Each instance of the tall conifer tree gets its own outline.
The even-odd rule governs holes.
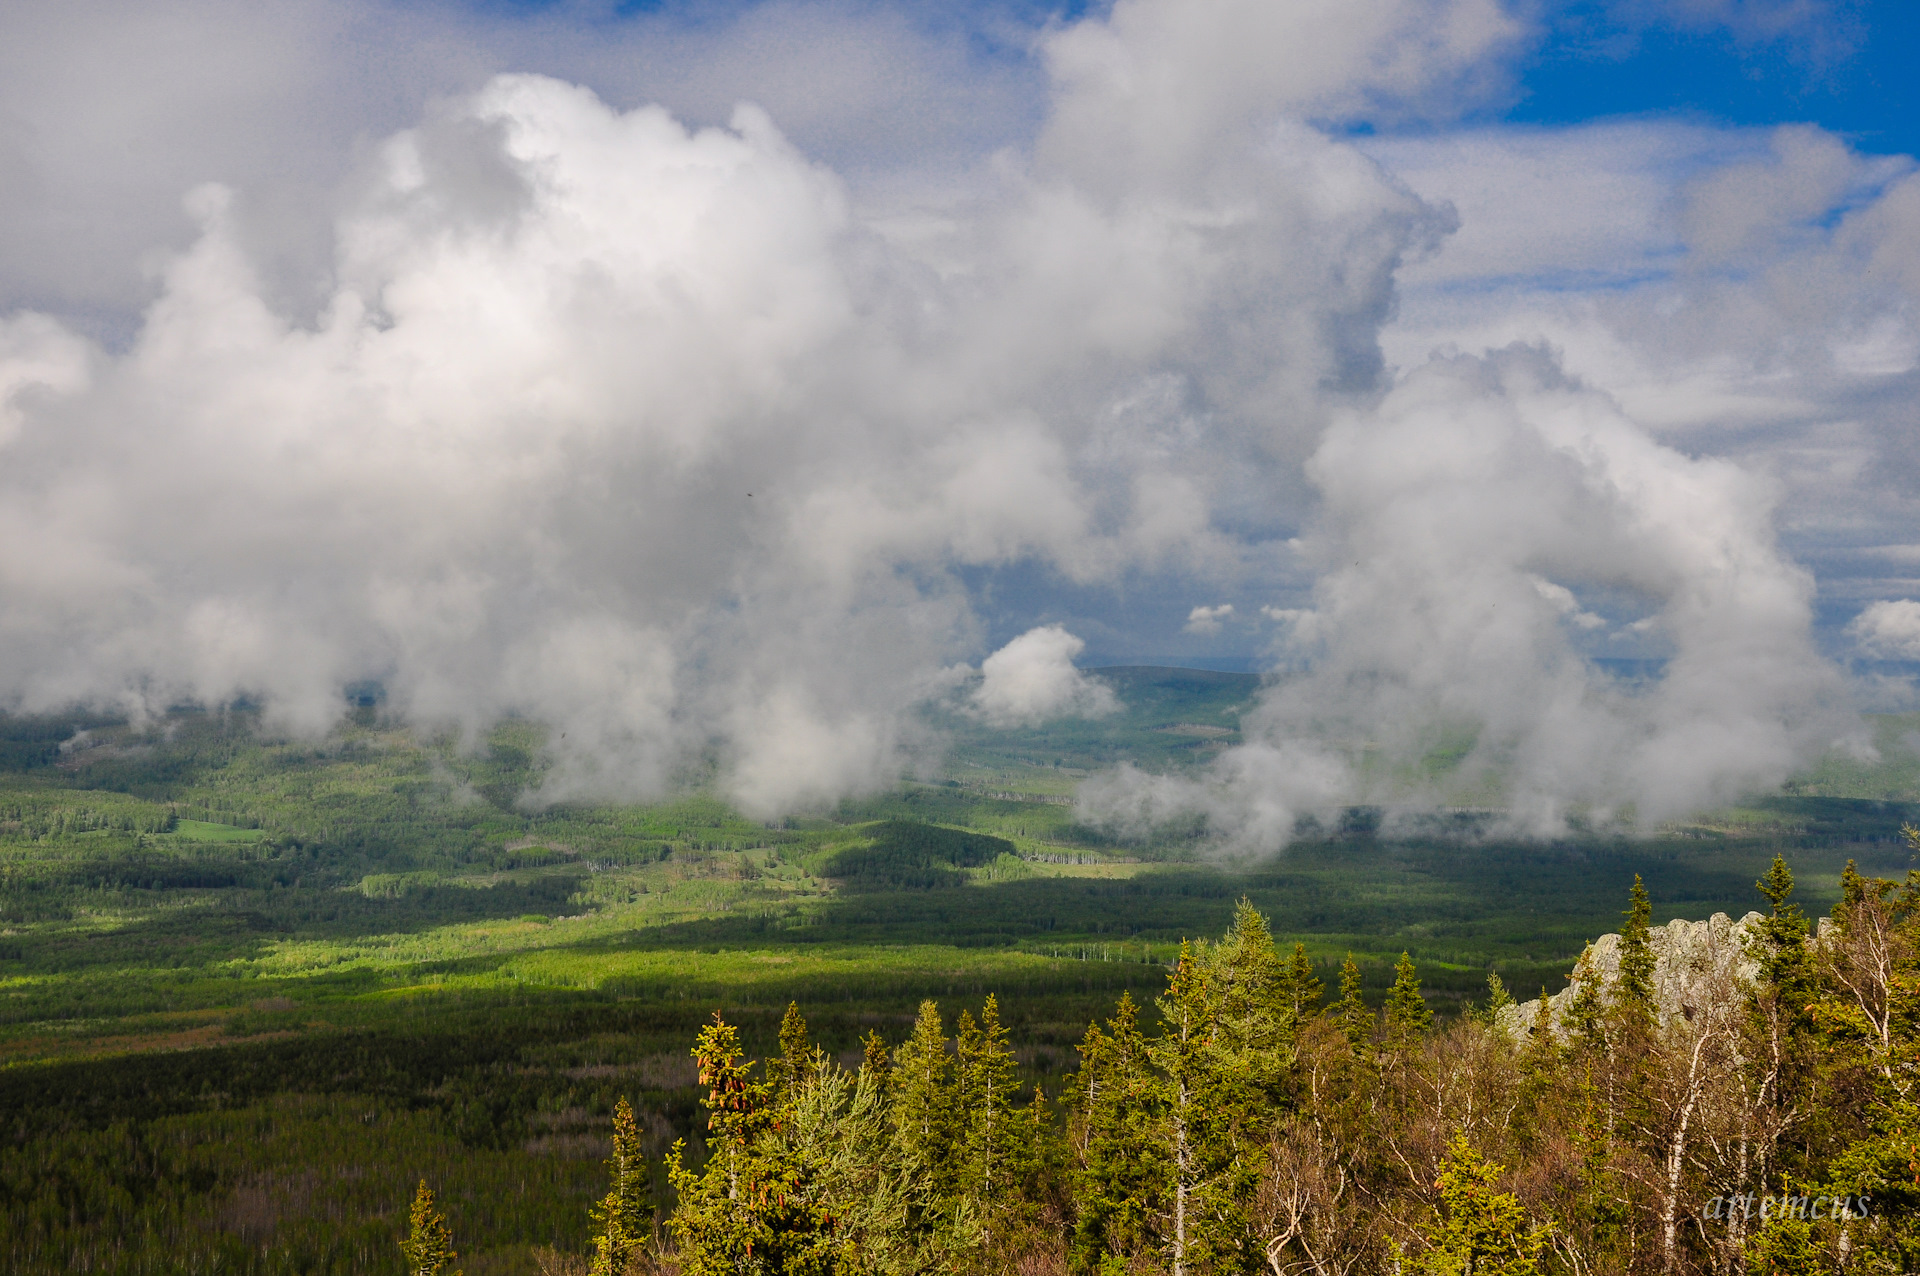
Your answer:
[[[1362,1053],[1375,1027],[1375,1017],[1363,1000],[1361,974],[1352,956],[1349,952],[1342,965],[1339,998],[1332,1010],[1333,1017],[1356,1054]]]
[[[795,1002],[791,1002],[783,1017],[779,1033],[780,1057],[775,1064],[773,1077],[777,1090],[783,1095],[796,1088],[808,1075],[813,1065],[813,1047],[808,1038],[807,1025]]]
[[[1314,966],[1303,943],[1296,942],[1288,962],[1285,986],[1290,999],[1290,1019],[1296,1028],[1318,1009],[1324,990],[1322,982],[1316,975]]]
[[[640,1250],[650,1229],[649,1180],[641,1135],[633,1111],[624,1095],[617,1100],[613,1117],[612,1154],[606,1163],[610,1178],[610,1192],[592,1212],[595,1225],[595,1253],[591,1269],[592,1276],[623,1276],[631,1257]]]
[[[1629,1032],[1643,1033],[1652,1031],[1656,1017],[1653,982],[1656,961],[1650,942],[1651,903],[1641,877],[1636,873],[1630,895],[1630,906],[1626,913],[1621,936],[1619,975],[1613,990],[1613,1002]]]
[[[890,1118],[893,1129],[896,1163],[917,1220],[934,1212],[952,1191],[952,1156],[956,1122],[955,1089],[942,1019],[934,1001],[922,1001],[913,1034],[894,1053]]]
[[[980,1214],[990,1213],[997,1199],[1009,1189],[1009,1165],[1024,1158],[1017,1144],[1023,1134],[1014,1109],[1016,1064],[1008,1043],[1009,1032],[1000,1022],[996,997],[988,995],[970,1043],[963,1035],[956,1064],[967,1103],[961,1113],[964,1125],[959,1168],[962,1191]]]
[[[709,1113],[709,1160],[699,1173],[685,1167],[685,1140],[676,1142],[668,1170],[680,1204],[672,1220],[683,1276],[740,1276],[742,1272],[824,1273],[832,1269],[837,1245],[830,1202],[823,1201],[813,1176],[818,1168],[806,1162],[789,1142],[772,1137],[782,1111],[774,1102],[774,1082],[752,1080],[750,1063],[742,1056],[737,1031],[715,1013],[714,1023],[704,1027],[693,1047],[701,1083],[709,1089],[703,1104]]]
[[[1108,1257],[1126,1258],[1152,1249],[1159,1241],[1159,1225],[1170,1194],[1171,1167],[1167,1147],[1161,1137],[1166,1086],[1152,1069],[1134,1001],[1124,991],[1105,1030],[1092,1023],[1080,1046],[1082,1065],[1070,1088],[1077,1165],[1071,1181],[1075,1226],[1068,1257],[1075,1273],[1094,1273]]]
[[[458,1271],[448,1273],[444,1270],[458,1256],[452,1245],[451,1234],[443,1215],[437,1208],[433,1192],[422,1178],[410,1209],[409,1236],[400,1243],[408,1276],[461,1276]]]
[[[1418,1044],[1432,1023],[1432,1013],[1421,994],[1417,970],[1409,953],[1403,952],[1395,967],[1395,981],[1387,995],[1383,1016],[1383,1045],[1390,1054],[1406,1055]]]

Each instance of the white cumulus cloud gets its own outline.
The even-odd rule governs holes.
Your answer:
[[[1082,794],[1089,816],[1124,825],[1183,811],[1203,813],[1227,836],[1265,847],[1284,844],[1299,816],[1326,817],[1344,803],[1424,806],[1468,795],[1506,809],[1509,829],[1541,835],[1563,830],[1571,813],[1647,824],[1778,784],[1804,759],[1849,733],[1838,673],[1811,648],[1812,578],[1778,552],[1769,515],[1774,495],[1766,481],[1725,462],[1693,459],[1654,441],[1604,397],[1566,379],[1544,351],[1519,347],[1483,359],[1441,359],[1405,380],[1375,412],[1355,413],[1330,430],[1308,468],[1327,500],[1317,546],[1327,569],[1314,589],[1321,656],[1304,675],[1274,684],[1241,722],[1248,744],[1226,752],[1201,780],[1157,780],[1140,794],[1106,783]],[[1656,613],[1671,645],[1663,676],[1650,688],[1622,689],[1575,651],[1565,618],[1581,628],[1571,584],[1632,593]],[[1442,738],[1466,743],[1457,768],[1428,776],[1424,761]]]
[[[1068,716],[1096,718],[1116,712],[1121,706],[1110,686],[1077,670],[1072,661],[1085,647],[1084,641],[1057,625],[1034,628],[1016,638],[986,658],[981,667],[982,679],[970,694],[970,706],[985,722],[1000,727],[1035,726],[1049,719]]]
[[[1209,636],[1220,632],[1226,619],[1232,616],[1235,609],[1232,604],[1194,606],[1190,611],[1184,628],[1185,632],[1198,635]]]
[[[1878,600],[1862,610],[1848,626],[1848,632],[1862,650],[1871,656],[1905,660],[1920,659],[1920,600]]]
[[[1411,780],[1436,732],[1474,741],[1462,769],[1500,775],[1517,828],[1552,829],[1576,806],[1655,816],[1776,779],[1832,737],[1832,672],[1810,643],[1811,580],[1774,538],[1776,512],[1839,543],[1913,544],[1920,179],[1909,159],[1864,156],[1811,129],[1761,133],[1646,124],[1354,141],[1325,120],[1453,117],[1501,84],[1529,33],[1497,0],[1120,0],[977,57],[968,32],[865,6],[742,5],[712,19],[477,15],[454,7],[162,0],[123,22],[88,0],[26,8],[0,45],[0,708],[258,698],[285,730],[324,731],[351,681],[380,679],[391,711],[471,733],[509,712],[554,724],[555,794],[656,794],[696,762],[756,815],[889,784],[927,748],[914,711],[946,670],[977,658],[1008,578],[1114,599],[1152,579],[1171,597],[1309,597],[1273,618],[1305,674],[1278,684],[1201,786],[1115,777],[1094,790],[1131,819],[1193,800],[1240,838],[1268,842],[1328,802],[1441,797]],[[1066,627],[1045,626],[988,657],[975,709],[1010,722],[1107,707]],[[1617,614],[1632,642],[1669,645],[1665,677],[1625,697],[1580,657],[1577,641]],[[1199,637],[1234,613],[1224,602],[1187,613]]]

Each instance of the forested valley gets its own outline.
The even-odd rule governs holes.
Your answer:
[[[1418,1264],[1596,1273],[1869,1262],[1898,1271],[1913,911],[1907,871],[1920,777],[1911,716],[1879,719],[1879,762],[1839,755],[1787,789],[1631,839],[1588,832],[1548,842],[1502,840],[1463,815],[1384,838],[1364,808],[1260,860],[1223,860],[1195,829],[1131,841],[1079,824],[1067,795],[1081,776],[1119,756],[1179,769],[1228,742],[1255,679],[1125,671],[1125,714],[1022,732],[943,723],[957,742],[943,772],[790,820],[750,821],[698,784],[650,805],[547,800],[540,729],[517,721],[463,744],[360,710],[325,739],[278,739],[247,712],[0,720],[0,1270],[24,1273],[398,1273],[455,1250],[441,1276],[640,1270],[1387,1273]],[[1753,889],[1779,854],[1799,880],[1768,940],[1789,956],[1769,966],[1754,927],[1689,920],[1775,908]],[[1521,997],[1552,992],[1552,1030],[1487,988],[1493,971]],[[1629,942],[1642,924],[1656,964],[1643,998]],[[1823,934],[1796,938],[1794,902],[1830,919]],[[1761,1218],[1784,1193],[1821,1218]],[[1618,940],[1622,905],[1637,879],[1647,896]]]

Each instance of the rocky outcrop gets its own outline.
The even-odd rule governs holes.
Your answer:
[[[1746,940],[1761,919],[1759,912],[1751,912],[1737,922],[1720,912],[1701,922],[1677,920],[1649,930],[1650,947],[1654,955],[1653,991],[1661,1020],[1690,1015],[1708,989],[1748,983],[1758,971],[1757,962],[1748,954]],[[1556,1035],[1565,1034],[1565,1018],[1584,981],[1597,979],[1603,991],[1618,980],[1622,939],[1618,933],[1608,933],[1593,943],[1584,969],[1577,969],[1567,988],[1547,999]],[[1539,1012],[1539,999],[1504,1008],[1497,1019],[1500,1026],[1521,1041],[1530,1036]]]

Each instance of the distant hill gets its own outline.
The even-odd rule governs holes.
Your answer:
[[[1240,738],[1240,714],[1253,705],[1263,679],[1257,674],[1155,666],[1107,666],[1084,671],[1111,686],[1121,703],[1120,711],[1101,718],[1062,718],[1031,728],[991,728],[959,713],[933,710],[929,719],[954,742],[949,772],[964,782],[978,772],[1043,768],[1079,774],[1126,761],[1157,770],[1201,763]]]

